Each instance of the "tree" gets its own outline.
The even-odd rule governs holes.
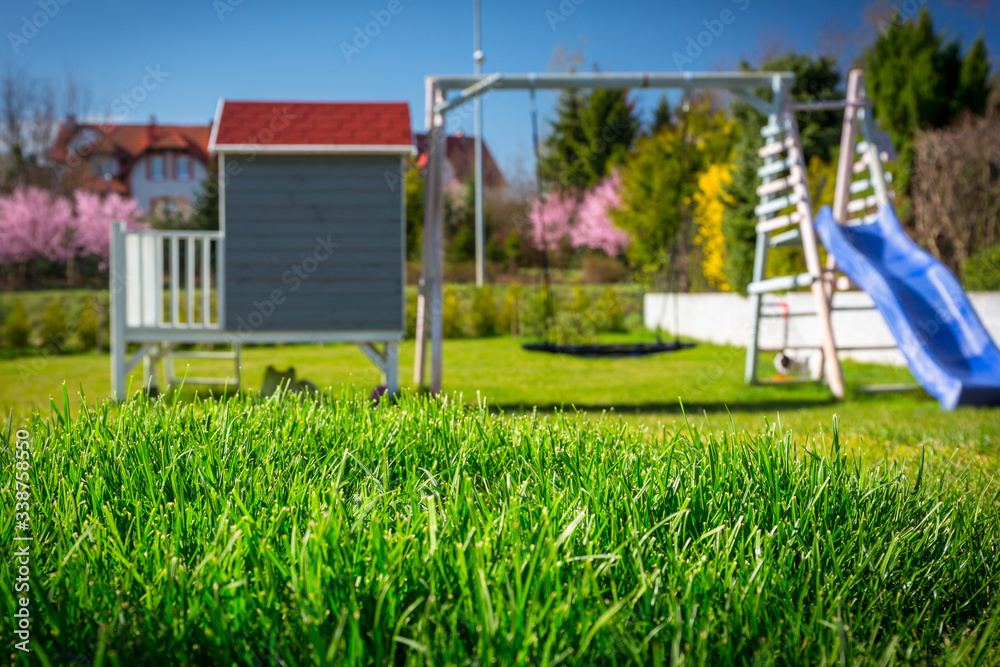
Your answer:
[[[202,230],[218,230],[220,221],[218,189],[218,162],[210,159],[205,179],[202,182],[196,195],[191,215],[188,221],[188,226],[193,229]]]
[[[987,116],[965,115],[948,128],[919,132],[915,142],[915,160],[913,180],[913,197],[915,213],[914,238],[959,276],[970,256],[1000,243],[1000,140],[1000,113],[993,112]]]
[[[547,195],[541,196],[533,201],[529,209],[530,239],[533,247],[543,251],[551,252],[559,248],[562,241],[568,238],[572,228],[572,222],[576,214],[578,202],[574,193],[567,193],[553,192]]]
[[[63,94],[59,96],[48,80],[33,76],[28,69],[8,65],[0,77],[0,140],[10,157],[9,166],[2,179],[3,191],[8,191],[17,185],[51,186],[51,174],[45,163],[54,137],[60,114],[82,114],[90,111],[90,98],[88,90],[72,79],[67,79]]]
[[[73,244],[74,222],[72,207],[66,200],[53,196],[47,191],[34,187],[18,187],[8,195],[0,198],[0,264],[26,263],[35,260],[45,260],[53,262],[64,262],[73,257],[75,249]]]
[[[651,274],[659,274],[669,266],[671,254],[683,256],[688,237],[694,238],[688,224],[690,218],[689,203],[697,188],[698,175],[711,164],[729,162],[735,137],[735,128],[722,111],[712,112],[707,103],[694,104],[674,128],[665,128],[654,136],[640,139],[623,168],[622,180],[621,209],[612,211],[612,218],[618,226],[629,233],[632,242],[627,253],[634,267]]]
[[[412,260],[420,259],[422,250],[422,242],[424,207],[424,179],[414,160],[410,159],[405,175],[405,199],[407,234],[407,257]]]
[[[916,20],[901,21],[897,15],[862,57],[869,94],[875,104],[874,113],[883,128],[889,132],[904,164],[912,164],[912,141],[917,130],[942,128],[950,124],[963,110],[981,114],[985,111],[990,92],[988,55],[982,37],[978,38],[963,58],[959,43],[953,41],[945,42],[942,35],[935,33],[931,14],[924,8]]]
[[[629,235],[613,224],[611,212],[621,207],[621,177],[619,173],[614,172],[585,194],[576,212],[576,223],[570,231],[569,236],[571,245],[578,248],[585,247],[602,251],[613,257],[620,255],[630,242]]]
[[[672,111],[666,95],[664,93],[660,98],[654,110],[649,134],[654,135],[666,128],[671,128],[673,125]]]
[[[634,112],[634,104],[627,98],[627,91],[597,89],[586,93],[573,90],[563,92],[556,110],[556,119],[552,124],[552,129],[545,141],[545,148],[539,166],[543,181],[549,189],[582,191],[597,185],[610,171],[611,167],[624,161],[638,133],[639,125]]]
[[[84,190],[78,190],[74,196],[75,219],[72,234],[73,256],[79,257],[96,256],[105,262],[109,259],[110,225],[113,221],[125,221],[129,229],[136,229],[140,227],[138,220],[143,214],[135,200],[122,197],[115,193],[104,195]]]

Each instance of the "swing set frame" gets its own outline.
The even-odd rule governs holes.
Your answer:
[[[689,96],[695,89],[724,89],[768,118],[765,130],[779,131],[785,135],[780,147],[789,154],[784,160],[786,170],[801,170],[800,184],[789,197],[801,202],[796,220],[810,276],[809,282],[816,298],[821,327],[827,380],[836,396],[843,396],[843,383],[831,329],[829,305],[805,181],[805,169],[794,114],[788,127],[790,96],[795,80],[793,72],[559,73],[504,74],[499,72],[486,75],[438,75],[425,78],[425,124],[429,137],[427,162],[421,275],[418,292],[414,384],[439,394],[443,386],[443,172],[446,134],[445,123],[448,112],[492,90],[587,89],[677,89]],[[754,90],[770,89],[772,100],[764,100]],[[795,286],[805,286],[807,281],[791,277]],[[756,338],[754,334],[752,344],[756,359]],[[428,364],[430,368],[430,382],[426,381]]]

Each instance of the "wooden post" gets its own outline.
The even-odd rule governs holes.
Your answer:
[[[125,339],[126,319],[125,243],[124,238],[126,227],[123,221],[113,221],[110,230],[110,265],[109,270],[111,358],[111,373],[112,397],[118,401],[124,400],[126,388],[125,356],[127,344]]]
[[[440,392],[442,379],[442,302],[443,190],[442,183],[444,154],[446,147],[446,135],[443,115],[434,112],[434,106],[445,99],[443,91],[435,85],[433,78],[426,81],[427,91],[426,123],[428,130],[427,152],[428,158],[425,179],[425,202],[421,275],[417,309],[416,353],[414,367],[414,383],[418,386],[425,386],[428,332],[431,340],[431,377],[430,390],[436,394]]]
[[[824,356],[825,376],[832,393],[838,398],[844,398],[845,392],[841,369],[833,332],[830,305],[825,286],[824,273],[820,260],[815,229],[813,225],[812,205],[809,193],[803,152],[794,111],[787,111],[788,134],[794,144],[789,150],[789,156],[796,160],[796,164],[791,167],[791,174],[799,176],[793,191],[801,197],[797,205],[797,211],[800,217],[800,229],[801,241],[808,271],[814,276],[811,288],[815,298],[817,319],[820,329],[821,343]]]
[[[840,149],[832,212],[835,220],[842,225],[849,219],[847,207],[850,200],[850,186],[853,179],[853,170],[858,130],[858,103],[861,98],[859,93],[863,84],[863,70],[855,69],[850,71],[848,81],[846,104],[844,111]],[[824,288],[827,300],[832,303],[832,299],[836,286],[836,257],[831,253],[827,254]]]
[[[395,342],[387,342],[385,346],[385,360],[384,383],[387,388],[387,393],[391,396],[395,396],[399,391],[399,344]]]

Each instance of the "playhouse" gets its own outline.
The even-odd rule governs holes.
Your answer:
[[[244,343],[355,342],[383,373],[383,383],[393,392],[398,386],[398,344],[405,334],[405,191],[399,177],[413,148],[408,107],[405,103],[312,103],[219,101],[208,148],[218,161],[219,231],[207,232],[152,230],[128,231],[119,223],[112,228],[112,383],[115,397],[125,397],[127,371],[143,361],[146,384],[156,385],[156,368],[162,361],[167,384],[177,383],[172,366],[180,344],[216,343],[230,346],[231,352],[185,352],[183,356],[234,358],[239,383],[240,346]],[[210,383],[210,378],[186,378],[189,383]],[[130,358],[126,354],[129,343],[140,345]]]

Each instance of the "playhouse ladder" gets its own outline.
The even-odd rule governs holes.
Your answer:
[[[764,383],[758,376],[758,359],[762,350],[760,341],[763,294],[788,291],[801,287],[810,287],[814,296],[822,339],[817,346],[823,353],[825,379],[835,396],[844,397],[844,387],[831,322],[830,305],[814,227],[803,152],[796,119],[786,91],[776,89],[774,107],[768,115],[768,124],[760,131],[766,140],[759,152],[765,163],[757,170],[762,183],[756,189],[761,201],[754,211],[759,218],[756,228],[756,245],[752,281],[747,288],[751,301],[753,322],[746,360],[745,379],[748,384]],[[766,272],[768,249],[801,244],[805,258],[807,271],[797,275],[768,277]]]

